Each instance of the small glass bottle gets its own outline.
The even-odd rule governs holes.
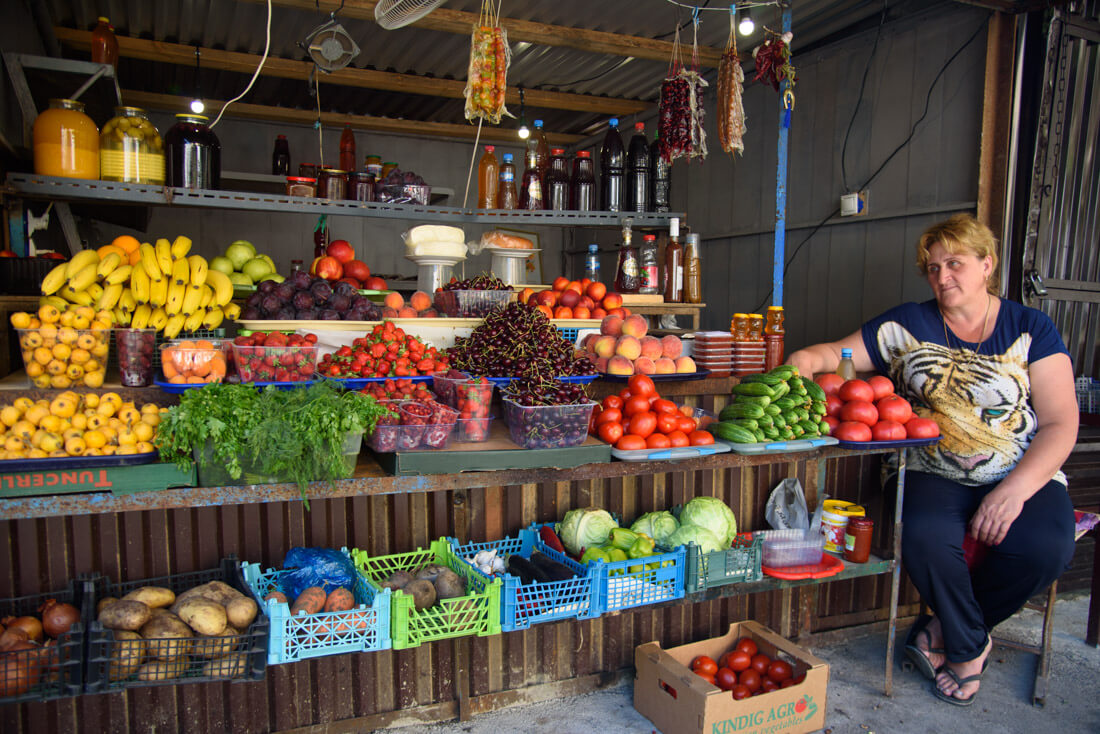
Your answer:
[[[570,208],[570,199],[568,162],[565,156],[565,149],[555,148],[551,152],[550,164],[546,173],[544,193],[546,201],[546,208],[551,210],[560,211]]]
[[[640,268],[638,247],[632,243],[631,219],[624,222],[622,235],[623,239],[620,246],[614,286],[616,292],[628,294],[637,293],[640,282],[639,272]]]
[[[855,379],[857,375],[852,356],[852,350],[847,348],[842,348],[842,352],[841,359],[836,370],[836,374],[847,380]]]
[[[99,16],[96,28],[92,30],[91,45],[91,58],[94,63],[110,64],[117,70],[119,55],[119,44],[107,17]]]
[[[665,255],[664,288],[663,286],[664,301],[670,303],[678,303],[683,302],[683,249],[679,241],[679,218],[675,217],[670,219],[669,234],[669,241],[666,246]]]
[[[513,161],[513,154],[506,152],[503,156],[503,162],[500,169],[500,183],[496,208],[513,210],[518,207],[518,193],[515,178],[515,167]]]
[[[339,170],[350,172],[356,170],[356,163],[357,159],[354,133],[349,124],[346,124],[343,130],[340,141]]]
[[[299,259],[291,259],[291,271],[292,273],[296,271],[302,270],[303,266],[303,261]]]
[[[700,250],[700,238],[698,234],[693,233],[686,236],[683,258],[684,262],[684,303],[699,304],[703,302],[702,289],[702,280]],[[760,317],[761,329],[764,319]]]
[[[538,158],[535,151],[529,150],[526,159],[526,164],[520,191],[520,199],[519,208],[523,210],[544,210],[544,198],[541,172],[538,165]]]
[[[578,151],[574,159],[570,184],[571,209],[581,211],[593,211],[596,207],[596,182],[594,169],[590,151]]]
[[[586,264],[584,277],[593,282],[600,282],[600,262],[598,246],[595,242],[588,245],[586,260]]]
[[[645,234],[640,254],[640,280],[638,292],[642,294],[658,294],[660,290],[659,269],[656,236],[652,234]]]
[[[275,141],[272,156],[272,174],[277,175],[288,176],[290,171],[290,157],[288,141],[284,135],[278,135]]]
[[[496,147],[487,144],[484,149],[485,151],[479,162],[478,173],[478,208],[491,209],[496,208],[500,181],[500,172],[498,162],[494,152]]]

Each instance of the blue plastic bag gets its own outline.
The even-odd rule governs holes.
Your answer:
[[[304,589],[315,586],[322,588],[327,594],[339,586],[352,590],[357,572],[350,558],[345,552],[327,548],[307,548],[297,547],[289,550],[283,562],[283,569],[290,571],[282,577],[283,592],[291,599],[296,599]]]

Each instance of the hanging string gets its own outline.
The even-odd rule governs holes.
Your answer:
[[[466,187],[463,200],[463,207],[467,206],[468,197],[472,175],[472,171],[474,166],[479,145],[480,135],[483,119],[479,117],[478,123],[478,127],[473,146],[466,183]]]

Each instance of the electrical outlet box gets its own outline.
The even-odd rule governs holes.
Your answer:
[[[840,213],[841,217],[854,216],[862,216],[867,214],[867,203],[868,191],[864,190],[856,193],[848,193],[841,196]]]

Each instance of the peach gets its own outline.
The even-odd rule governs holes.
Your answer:
[[[662,356],[675,360],[682,355],[682,342],[679,336],[671,335],[665,335],[661,340]]]
[[[384,305],[395,310],[401,309],[405,303],[402,295],[395,291],[386,295],[384,299]]]
[[[597,306],[591,310],[591,318],[598,319],[602,319],[607,316],[607,312],[602,308]]]
[[[417,318],[418,314],[417,310],[411,306],[406,305],[398,310],[398,318]]]
[[[591,313],[589,308],[579,305],[573,309],[573,319],[587,319],[591,318]]]
[[[600,329],[602,334],[616,337],[620,335],[623,321],[620,317],[608,315],[603,318]]]
[[[421,291],[415,291],[409,299],[409,304],[415,311],[422,311],[432,307],[432,299],[428,294]]]
[[[640,341],[642,357],[646,357],[654,360],[662,356],[662,347],[661,340],[656,337],[646,335],[642,337]]]
[[[638,339],[632,336],[620,336],[616,342],[615,349],[615,354],[631,360],[637,359],[641,354],[641,346]]]
[[[616,337],[608,335],[604,335],[597,338],[593,345],[593,351],[598,357],[609,358],[615,355],[616,343]]]
[[[592,333],[584,336],[582,340],[581,345],[585,350],[590,352],[594,351],[593,347],[596,341],[600,338],[599,334]]]
[[[643,356],[634,361],[634,369],[636,374],[644,374],[648,375],[656,373],[656,366],[654,362],[650,357]]]
[[[604,299],[607,293],[607,288],[603,283],[597,282],[593,282],[588,284],[585,291],[587,296],[597,303]]]
[[[433,308],[429,308],[419,312],[419,318],[438,318],[438,312]]]
[[[607,373],[617,375],[632,375],[634,372],[634,366],[630,359],[622,356],[615,356],[610,359],[607,364]]]
[[[639,315],[631,315],[624,319],[621,329],[622,333],[640,339],[647,335],[648,325],[644,317]]]
[[[604,357],[600,357],[595,360],[594,364],[597,371],[606,374],[608,369],[609,359]]]
[[[659,374],[671,374],[676,372],[676,368],[674,360],[663,356],[655,361],[656,373]]]
[[[680,357],[675,360],[676,373],[692,373],[697,371],[695,363],[690,357]]]
[[[609,311],[611,311],[622,306],[623,302],[622,296],[617,293],[609,293],[604,296],[601,303],[602,307]]]

